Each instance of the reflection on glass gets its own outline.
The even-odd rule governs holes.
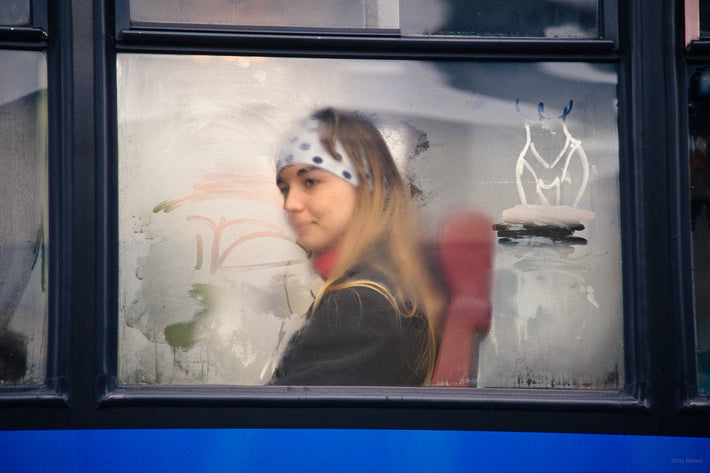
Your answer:
[[[236,2],[232,0],[195,0],[191,1],[175,0],[130,0],[131,23],[136,24],[162,24],[166,23],[183,24],[238,26],[349,28],[397,28],[398,7],[397,0],[330,0],[326,2],[319,0],[301,0],[297,2],[290,0],[244,0]]]
[[[42,52],[0,51],[0,64],[13,65],[0,69],[0,204],[0,385],[36,385],[43,383],[47,364],[46,221],[47,192],[46,81],[46,59]]]
[[[30,22],[30,0],[5,0],[0,3],[0,25],[13,26],[29,26]]]
[[[120,55],[118,59],[120,296],[119,379],[123,384],[266,384],[291,334],[298,329],[320,283],[284,216],[274,178],[274,159],[280,140],[296,120],[325,105],[365,111],[377,123],[419,207],[430,233],[426,235],[430,247],[436,247],[439,229],[449,216],[464,208],[486,213],[496,228],[487,227],[495,248],[492,284],[492,326],[476,353],[477,385],[487,387],[619,389],[624,380],[619,213],[616,72],[612,65],[577,63],[480,63],[233,57]]]
[[[245,0],[237,2],[226,0],[193,1],[171,0],[130,0],[130,13],[132,24],[143,25],[156,25],[160,24],[277,27],[343,28],[348,29],[400,29],[403,35],[484,36],[525,37],[593,38],[599,35],[598,0],[340,0],[336,1],[306,0],[295,2],[288,0]]]
[[[700,67],[691,70],[689,89],[691,148],[690,162],[691,180],[691,222],[692,226],[695,299],[696,340],[698,384],[699,392],[706,394],[710,393],[710,300],[707,289],[710,285],[710,67]]]
[[[401,0],[400,5],[400,21],[403,34],[408,35],[485,36],[567,38],[593,38],[598,36],[598,0],[433,0]]]

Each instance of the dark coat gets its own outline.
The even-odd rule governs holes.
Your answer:
[[[305,325],[292,336],[270,383],[274,385],[293,385],[388,386],[421,385],[426,381],[427,371],[423,356],[428,336],[428,325],[425,317],[418,314],[410,317],[401,317],[385,297],[374,289],[358,286],[335,291],[324,296],[315,312],[310,313]],[[344,281],[363,280],[374,281],[390,288],[391,286],[382,272],[370,268],[353,270],[344,277]]]

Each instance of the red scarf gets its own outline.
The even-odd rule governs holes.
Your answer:
[[[339,252],[337,247],[329,250],[324,253],[313,259],[311,263],[313,268],[318,275],[325,280],[326,280],[332,271],[337,261]]]

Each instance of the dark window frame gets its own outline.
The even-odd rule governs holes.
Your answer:
[[[118,30],[113,0],[74,0],[50,3],[48,11],[49,36],[47,41],[50,82],[50,243],[56,257],[50,265],[50,305],[56,342],[54,379],[61,380],[46,398],[30,392],[11,395],[0,389],[0,428],[302,427],[506,430],[674,435],[710,435],[710,403],[694,389],[692,298],[688,292],[691,271],[687,188],[687,123],[683,91],[678,79],[684,75],[681,2],[654,0],[604,1],[604,11],[620,12],[603,16],[603,37],[597,40],[374,37],[336,34],[321,37],[285,33],[170,31],[132,28]],[[148,53],[265,54],[276,56],[415,59],[534,61],[540,60],[610,62],[618,64],[620,198],[626,379],[622,392],[507,389],[454,390],[431,388],[352,388],[290,393],[251,387],[117,386],[116,381],[117,212],[115,55],[122,52]]]
[[[374,28],[302,27],[233,25],[207,25],[188,23],[181,24],[155,23],[150,22],[133,24],[130,18],[130,0],[114,0],[116,5],[115,14],[115,29],[117,42],[144,42],[147,38],[159,36],[175,37],[177,35],[188,35],[194,41],[196,37],[205,35],[210,36],[239,33],[244,34],[266,34],[316,36],[350,36],[363,38],[368,37],[375,39],[379,37],[400,37],[400,28]],[[598,20],[598,38],[584,41],[597,41],[602,38],[614,42],[618,41],[618,17],[614,14],[605,14],[605,12],[616,12],[618,8],[618,0],[598,0],[597,13]],[[549,41],[574,42],[574,39],[556,39],[535,38],[541,41]],[[454,38],[434,35],[422,38],[430,41],[437,38],[450,40]],[[486,36],[468,36],[462,35],[461,39],[482,39]],[[516,37],[496,36],[494,40],[509,39],[515,41]]]
[[[449,60],[506,60],[523,61],[560,60],[617,63],[619,58],[613,41],[608,39],[588,40],[509,38],[504,39],[427,37],[421,38],[399,37],[375,37],[331,34],[325,37],[315,35],[216,31],[148,29],[130,27],[117,33],[116,52],[155,54],[166,53],[188,54],[192,53],[313,57]],[[641,408],[641,403],[625,390],[618,392],[595,390],[556,390],[527,392],[523,389],[422,388],[330,387],[283,388],[274,386],[122,386],[116,380],[118,324],[116,316],[118,309],[114,301],[118,301],[117,285],[113,276],[108,276],[112,282],[108,284],[105,313],[110,314],[104,322],[103,346],[107,348],[104,354],[108,371],[104,374],[99,405],[154,403],[195,403],[208,404],[218,401],[242,401],[290,405],[302,403],[365,403],[377,405],[391,404],[393,398],[409,403],[425,405],[458,405],[465,404],[503,407],[507,406],[565,404],[587,408],[630,409]],[[116,217],[117,213],[116,200],[106,196],[112,206],[108,234],[111,244],[107,254],[110,263],[102,266],[114,269],[118,265]],[[117,1],[116,27],[121,28],[126,15],[120,11],[129,1]],[[117,156],[111,156],[111,184],[107,188],[115,185]],[[115,78],[111,76],[108,90],[115,90]],[[116,62],[113,56],[107,59],[107,65]],[[112,110],[106,115],[114,117],[117,110]],[[109,103],[117,103],[113,96]]]
[[[30,8],[30,24],[22,26],[4,25],[0,24],[0,41],[6,40],[15,44],[24,42],[29,43],[23,46],[32,49],[38,47],[38,45],[30,45],[47,39],[48,17],[47,5],[46,0],[28,0]]]
[[[48,165],[48,199],[47,206],[49,226],[47,247],[48,297],[47,313],[48,327],[47,352],[47,369],[43,383],[36,386],[30,385],[4,386],[0,387],[0,405],[33,405],[66,406],[69,397],[67,356],[69,352],[68,336],[66,326],[69,300],[66,293],[69,269],[66,256],[69,252],[67,226],[60,223],[68,221],[71,203],[64,191],[69,186],[65,171],[70,141],[67,137],[72,130],[67,104],[71,97],[70,80],[66,69],[70,58],[63,45],[71,43],[68,34],[57,34],[53,41],[49,41],[49,32],[58,32],[65,29],[60,25],[68,20],[67,12],[47,4],[44,0],[31,0],[31,25],[22,27],[0,26],[0,49],[45,52],[47,61]]]

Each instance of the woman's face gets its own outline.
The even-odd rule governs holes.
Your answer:
[[[317,256],[338,245],[341,241],[351,223],[356,204],[356,188],[344,180],[324,169],[304,164],[295,164],[283,168],[277,178],[277,185],[284,198],[283,208],[288,213],[289,222],[296,232],[301,243]]]

